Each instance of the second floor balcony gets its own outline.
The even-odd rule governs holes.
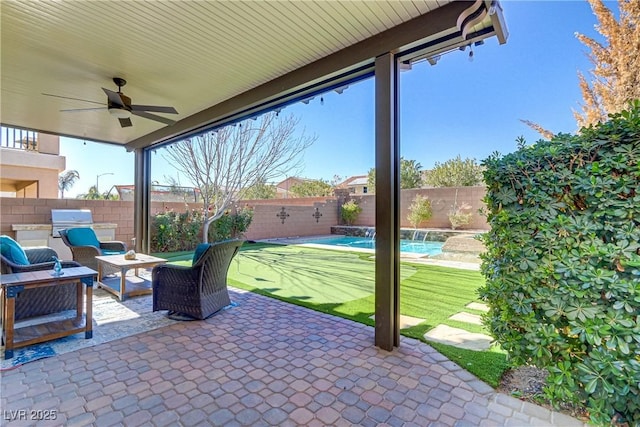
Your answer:
[[[59,137],[52,135],[16,128],[2,127],[0,131],[0,150],[2,154],[0,158],[0,191],[3,196],[12,197],[41,198],[58,198],[58,174],[66,169],[66,158],[59,155],[60,149]]]

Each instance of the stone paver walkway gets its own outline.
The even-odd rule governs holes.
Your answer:
[[[490,348],[492,340],[490,336],[483,334],[470,332],[463,329],[452,327],[447,325],[441,324],[430,330],[424,334],[424,339],[432,341],[465,349],[480,351],[487,350]]]
[[[130,426],[419,426],[579,426],[584,424],[572,418],[496,392],[490,387],[425,344],[413,339],[402,338],[400,347],[390,353],[373,346],[374,328],[245,292],[234,292],[231,298],[238,306],[220,313],[205,321],[183,322],[130,337],[27,364],[2,374],[0,403],[3,415],[2,425],[101,426],[121,425]],[[50,414],[55,420],[35,422],[32,414]],[[24,415],[25,420],[10,420],[11,414]]]
[[[454,320],[461,322],[468,323],[476,325],[481,325],[482,321],[481,316],[478,315],[465,312],[459,312],[449,317],[449,319]]]
[[[488,306],[486,304],[474,302],[472,302],[466,305],[466,307],[470,309],[476,310],[484,312],[488,312],[489,310]]]
[[[470,332],[464,329],[453,327],[446,325],[440,324],[430,330],[424,334],[424,339],[465,349],[480,351],[488,350],[491,347],[492,337],[484,334]],[[477,325],[482,325],[482,319],[480,315],[464,312],[459,312],[449,317],[450,320]],[[473,302],[465,306],[471,309],[487,312],[488,308],[485,304]]]

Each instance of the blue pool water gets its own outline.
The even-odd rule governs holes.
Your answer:
[[[335,237],[311,238],[304,239],[304,243],[308,243],[330,245],[346,247],[371,249],[375,249],[375,240],[370,238],[364,237],[339,236]],[[436,255],[442,253],[443,242],[422,241],[400,240],[400,252],[406,252],[427,255]]]

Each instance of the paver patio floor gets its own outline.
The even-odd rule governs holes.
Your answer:
[[[544,425],[579,426],[581,422],[567,416],[496,392],[490,387],[425,344],[413,339],[402,338],[400,347],[391,353],[374,347],[374,328],[247,292],[231,291],[231,298],[238,306],[219,313],[205,321],[183,322],[137,335],[30,363],[2,373],[1,398],[3,425],[108,426],[112,425],[197,426],[267,426],[350,426],[437,426]],[[34,422],[31,415],[55,413],[55,420]]]

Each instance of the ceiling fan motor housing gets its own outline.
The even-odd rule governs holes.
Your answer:
[[[117,77],[114,77],[113,80],[116,85],[120,88],[126,85],[126,83],[127,83],[125,79]]]
[[[121,105],[111,102],[109,99],[107,103],[109,113],[113,116],[120,118],[129,118],[131,115],[131,99],[119,91],[118,94],[122,103]]]

